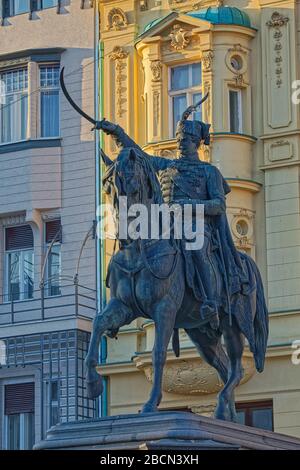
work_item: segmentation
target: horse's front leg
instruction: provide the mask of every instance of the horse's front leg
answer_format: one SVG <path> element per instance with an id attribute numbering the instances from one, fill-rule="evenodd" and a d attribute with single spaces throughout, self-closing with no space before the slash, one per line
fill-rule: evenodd
<path id="1" fill-rule="evenodd" d="M 93 329 L 89 347 L 88 353 L 85 359 L 86 373 L 86 384 L 88 397 L 93 399 L 101 395 L 103 388 L 102 379 L 96 369 L 98 362 L 99 345 L 102 336 L 106 330 L 116 330 L 125 324 L 130 323 L 133 319 L 133 314 L 127 306 L 117 299 L 111 299 L 102 312 L 97 314 L 93 323 Z"/>
<path id="2" fill-rule="evenodd" d="M 162 386 L 163 370 L 166 359 L 168 345 L 174 328 L 177 309 L 172 299 L 167 297 L 156 306 L 153 317 L 155 324 L 155 341 L 152 353 L 152 360 L 154 371 L 154 375 L 153 384 L 149 400 L 147 402 L 142 409 L 142 413 L 158 411 L 156 410 L 161 401 L 162 397 Z"/>

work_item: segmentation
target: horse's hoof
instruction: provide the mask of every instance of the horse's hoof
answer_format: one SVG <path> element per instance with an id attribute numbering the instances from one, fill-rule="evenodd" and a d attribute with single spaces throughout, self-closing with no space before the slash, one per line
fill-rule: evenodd
<path id="1" fill-rule="evenodd" d="M 90 381 L 86 380 L 86 383 L 87 395 L 89 399 L 94 399 L 100 396 L 103 392 L 103 382 L 101 377 L 98 373 L 98 378 L 92 381 Z"/>
<path id="2" fill-rule="evenodd" d="M 216 419 L 222 420 L 225 421 L 233 422 L 230 414 L 226 412 L 215 412 L 214 417 Z"/>
<path id="3" fill-rule="evenodd" d="M 232 420 L 230 411 L 228 406 L 221 405 L 219 404 L 216 409 L 214 414 L 214 418 L 217 419 L 231 422 Z"/>
<path id="4" fill-rule="evenodd" d="M 158 407 L 156 405 L 148 404 L 150 405 L 146 404 L 145 404 L 141 410 L 141 414 L 149 413 L 158 412 Z"/>

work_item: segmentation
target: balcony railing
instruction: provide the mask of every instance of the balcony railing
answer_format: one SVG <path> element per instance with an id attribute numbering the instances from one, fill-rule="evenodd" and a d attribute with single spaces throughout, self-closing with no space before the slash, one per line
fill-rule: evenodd
<path id="1" fill-rule="evenodd" d="M 50 296 L 47 285 L 41 285 L 39 289 L 33 291 L 32 298 L 24 300 L 14 300 L 13 295 L 0 295 L 0 326 L 21 323 L 31 321 L 35 321 L 51 319 L 63 317 L 65 318 L 70 317 L 93 318 L 95 313 L 96 305 L 96 291 L 80 284 L 76 280 L 71 283 L 60 285 L 60 295 Z"/>

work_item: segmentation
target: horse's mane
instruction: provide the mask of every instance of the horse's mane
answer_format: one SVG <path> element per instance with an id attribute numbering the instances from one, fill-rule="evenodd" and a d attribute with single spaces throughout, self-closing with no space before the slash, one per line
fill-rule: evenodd
<path id="1" fill-rule="evenodd" d="M 151 157 L 144 152 L 140 150 L 132 149 L 136 153 L 137 161 L 141 166 L 150 183 L 153 194 L 153 202 L 159 204 L 163 203 L 162 191 L 158 179 L 151 161 Z"/>
<path id="2" fill-rule="evenodd" d="M 111 166 L 107 169 L 103 178 L 103 184 L 107 181 L 112 178 L 114 179 L 114 176 L 117 165 L 122 159 L 130 158 L 130 153 L 134 151 L 136 161 L 143 171 L 144 174 L 142 176 L 147 185 L 147 180 L 151 187 L 153 196 L 153 203 L 159 204 L 163 203 L 163 199 L 160 185 L 153 166 L 151 162 L 151 157 L 144 152 L 140 149 L 136 148 L 126 148 L 121 151 L 117 158 Z M 115 186 L 118 186 L 116 179 L 114 182 Z"/>

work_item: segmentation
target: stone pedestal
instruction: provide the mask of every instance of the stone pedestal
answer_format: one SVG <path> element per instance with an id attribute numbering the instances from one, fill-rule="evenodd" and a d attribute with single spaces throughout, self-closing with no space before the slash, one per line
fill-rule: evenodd
<path id="1" fill-rule="evenodd" d="M 35 449 L 118 450 L 177 450 L 194 451 L 211 449 L 216 450 L 256 449 L 261 450 L 300 450 L 300 439 L 280 434 L 214 419 L 185 412 L 158 412 L 158 413 L 124 415 L 110 417 L 94 420 L 88 420 L 73 422 L 57 425 L 48 431 L 46 439 L 37 445 Z"/>

